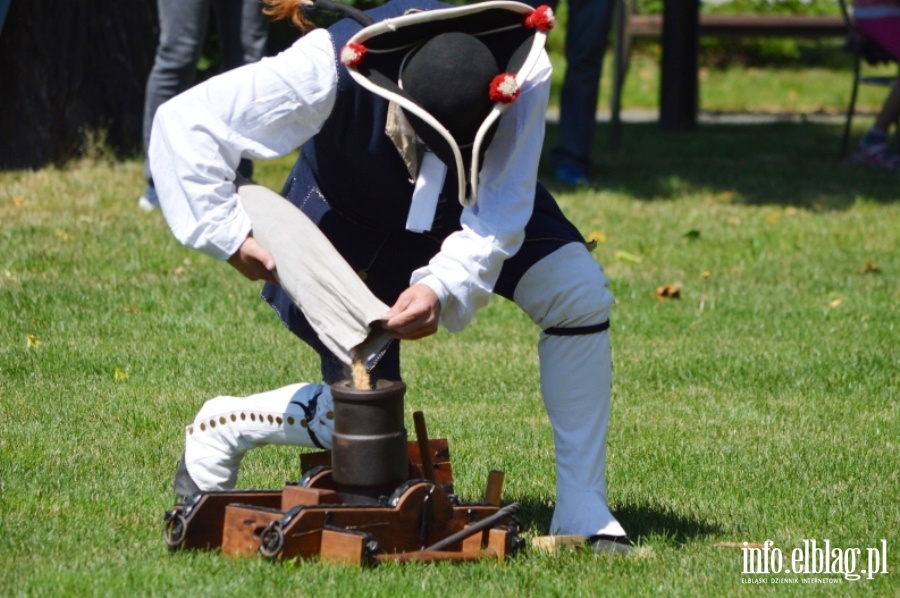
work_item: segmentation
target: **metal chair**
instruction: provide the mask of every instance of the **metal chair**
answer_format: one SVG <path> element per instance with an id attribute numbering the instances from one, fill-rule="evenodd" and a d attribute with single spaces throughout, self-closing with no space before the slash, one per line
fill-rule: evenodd
<path id="1" fill-rule="evenodd" d="M 893 62 L 895 59 L 875 41 L 861 33 L 856 27 L 845 0 L 838 0 L 848 31 L 844 45 L 844 49 L 852 55 L 854 75 L 851 97 L 847 112 L 840 150 L 840 157 L 846 156 L 859 85 L 864 84 L 884 86 L 890 88 L 898 79 L 898 77 L 862 75 L 862 62 L 875 65 Z M 898 128 L 897 122 L 894 129 Z"/>

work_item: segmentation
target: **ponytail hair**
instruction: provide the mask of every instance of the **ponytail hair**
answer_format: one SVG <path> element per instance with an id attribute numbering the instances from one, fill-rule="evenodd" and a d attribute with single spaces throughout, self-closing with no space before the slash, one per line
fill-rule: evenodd
<path id="1" fill-rule="evenodd" d="M 304 3 L 310 3 L 310 0 L 261 0 L 265 6 L 262 12 L 274 21 L 288 20 L 304 33 L 315 27 L 315 24 L 304 15 L 302 7 Z"/>

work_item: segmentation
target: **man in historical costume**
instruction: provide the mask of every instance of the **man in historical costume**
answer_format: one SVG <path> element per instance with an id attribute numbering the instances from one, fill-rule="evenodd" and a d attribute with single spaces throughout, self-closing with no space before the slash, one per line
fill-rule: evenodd
<path id="1" fill-rule="evenodd" d="M 167 103 L 158 112 L 152 137 L 151 162 L 164 213 L 175 236 L 185 244 L 231 264 L 249 278 L 268 280 L 262 294 L 291 330 L 320 353 L 324 385 L 294 386 L 242 399 L 223 397 L 208 402 L 188 431 L 185 458 L 176 477 L 176 493 L 233 488 L 241 454 L 256 445 L 282 443 L 329 448 L 329 384 L 347 377 L 348 351 L 328 346 L 291 294 L 275 280 L 296 265 L 280 263 L 257 240 L 235 184 L 235 169 L 242 158 L 269 159 L 302 149 L 282 194 L 314 222 L 376 297 L 390 306 L 379 324 L 397 340 L 414 340 L 435 333 L 440 322 L 451 332 L 464 328 L 495 293 L 516 302 L 541 329 L 539 344 L 541 392 L 553 429 L 556 453 L 557 497 L 550 533 L 585 535 L 597 552 L 627 552 L 632 545 L 606 504 L 605 455 L 611 384 L 608 312 L 614 301 L 601 266 L 591 256 L 582 237 L 537 178 L 552 69 L 543 44 L 554 19 L 550 10 L 500 0 L 456 7 L 431 0 L 394 0 L 366 13 L 345 9 L 351 16 L 326 29 L 313 29 L 280 55 L 215 78 Z M 400 380 L 399 341 L 366 358 L 373 379 Z M 267 0 L 273 12 L 307 22 L 297 0 Z"/>

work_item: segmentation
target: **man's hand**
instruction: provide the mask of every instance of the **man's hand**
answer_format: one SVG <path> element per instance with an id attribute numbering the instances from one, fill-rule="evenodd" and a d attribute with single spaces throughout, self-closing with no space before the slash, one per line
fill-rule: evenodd
<path id="1" fill-rule="evenodd" d="M 250 280 L 263 280 L 277 284 L 274 274 L 276 266 L 274 257 L 249 235 L 245 240 L 236 253 L 227 260 L 229 264 Z"/>
<path id="2" fill-rule="evenodd" d="M 405 340 L 416 340 L 434 334 L 438 328 L 441 305 L 438 297 L 431 288 L 423 284 L 417 284 L 405 290 L 390 309 L 383 320 L 383 328 L 392 332 L 394 338 Z"/>

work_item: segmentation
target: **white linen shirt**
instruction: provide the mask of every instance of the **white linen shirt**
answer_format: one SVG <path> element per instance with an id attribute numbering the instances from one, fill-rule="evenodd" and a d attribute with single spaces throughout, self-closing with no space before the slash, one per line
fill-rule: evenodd
<path id="1" fill-rule="evenodd" d="M 250 221 L 239 202 L 234 182 L 240 158 L 271 159 L 291 153 L 319 132 L 334 107 L 337 89 L 337 66 L 332 39 L 326 29 L 310 31 L 281 54 L 223 73 L 169 100 L 157 110 L 151 134 L 149 160 L 162 211 L 178 241 L 222 261 L 235 254 L 251 231 Z M 461 217 L 462 230 L 450 234 L 429 264 L 413 273 L 409 284 L 427 284 L 441 301 L 441 322 L 449 331 L 461 330 L 470 322 L 476 310 L 488 303 L 504 260 L 517 253 L 524 239 L 524 229 L 532 213 L 550 84 L 551 66 L 545 52 L 522 86 L 520 96 L 505 111 L 483 161 L 475 206 L 463 210 Z"/>

